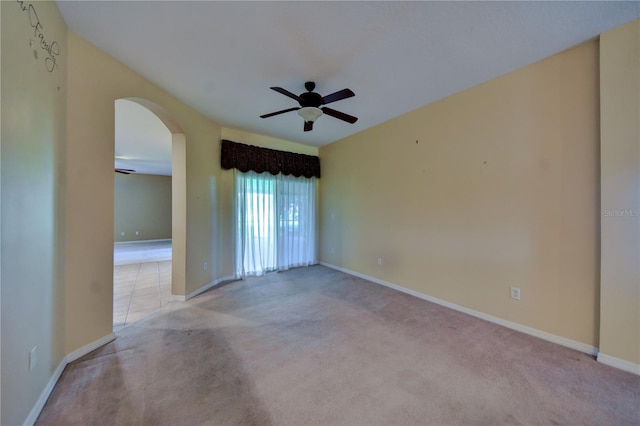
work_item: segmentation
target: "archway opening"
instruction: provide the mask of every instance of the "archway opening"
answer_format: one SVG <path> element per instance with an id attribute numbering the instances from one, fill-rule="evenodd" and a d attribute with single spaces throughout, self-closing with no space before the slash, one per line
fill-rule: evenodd
<path id="1" fill-rule="evenodd" d="M 179 125 L 162 107 L 147 100 L 138 98 L 124 98 L 115 100 L 114 217 L 114 297 L 113 323 L 115 329 L 145 317 L 154 310 L 174 300 L 184 299 L 186 236 L 186 172 L 185 137 Z"/>

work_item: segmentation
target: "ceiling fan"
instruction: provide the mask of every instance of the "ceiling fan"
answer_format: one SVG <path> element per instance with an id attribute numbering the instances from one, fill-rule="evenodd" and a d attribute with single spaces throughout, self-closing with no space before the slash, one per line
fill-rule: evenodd
<path id="1" fill-rule="evenodd" d="M 299 103 L 300 107 L 294 107 L 259 116 L 262 118 L 266 118 L 288 112 L 297 110 L 299 115 L 304 119 L 304 132 L 313 130 L 313 124 L 323 113 L 347 122 L 352 124 L 356 122 L 358 118 L 342 112 L 326 107 L 321 106 L 334 102 L 351 97 L 355 96 L 354 92 L 349 89 L 344 89 L 323 97 L 317 93 L 313 92 L 315 88 L 315 83 L 311 81 L 305 83 L 306 92 L 299 95 L 296 95 L 280 87 L 271 87 L 271 89 L 291 98 L 295 100 Z"/>
<path id="2" fill-rule="evenodd" d="M 114 167 L 114 171 L 117 173 L 125 174 L 127 175 L 133 173 L 137 172 L 136 171 L 131 169 L 115 168 Z"/>

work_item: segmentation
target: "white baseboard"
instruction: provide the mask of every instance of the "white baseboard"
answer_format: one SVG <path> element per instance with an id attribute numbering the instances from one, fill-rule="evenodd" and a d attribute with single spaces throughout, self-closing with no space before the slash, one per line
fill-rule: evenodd
<path id="1" fill-rule="evenodd" d="M 70 353 L 66 357 L 67 363 L 70 363 L 95 350 L 104 345 L 116 339 L 115 333 L 111 333 L 103 337 Z"/>
<path id="2" fill-rule="evenodd" d="M 223 277 L 217 279 L 195 291 L 186 296 L 184 300 L 188 300 L 214 287 L 224 282 L 233 281 L 239 279 L 235 276 L 229 276 Z M 179 296 L 171 296 L 174 297 L 181 297 Z"/>
<path id="3" fill-rule="evenodd" d="M 47 384 L 41 393 L 40 396 L 33 407 L 23 424 L 26 426 L 30 426 L 34 425 L 43 408 L 66 366 L 68 362 L 64 356 L 63 358 L 51 377 Z"/>
<path id="4" fill-rule="evenodd" d="M 185 302 L 185 301 L 190 299 L 218 285 L 224 282 L 233 281 L 241 278 L 234 276 L 226 276 L 228 277 L 223 277 L 215 280 L 199 289 L 193 292 L 186 296 L 176 295 L 171 295 L 169 299 L 171 301 Z"/>
<path id="5" fill-rule="evenodd" d="M 324 266 L 388 287 L 436 304 L 488 321 L 514 330 L 540 338 L 544 340 L 564 346 L 594 356 L 599 352 L 596 347 L 559 336 L 516 323 L 478 311 L 449 302 L 412 290 L 363 274 L 344 268 L 324 262 L 319 262 Z"/>
<path id="6" fill-rule="evenodd" d="M 70 363 L 108 343 L 115 340 L 115 335 L 111 332 L 110 334 L 68 354 L 63 358 L 51 377 L 23 424 L 29 426 L 34 425 L 43 408 L 66 366 Z"/>
<path id="7" fill-rule="evenodd" d="M 600 352 L 597 357 L 597 361 L 603 364 L 637 375 L 640 375 L 640 364 L 636 364 L 625 360 L 608 355 L 604 354 Z"/>
<path id="8" fill-rule="evenodd" d="M 163 242 L 172 241 L 171 237 L 168 239 L 162 239 L 144 240 L 140 240 L 122 241 L 114 242 L 114 245 L 128 244 L 137 243 L 144 243 L 159 242 Z"/>

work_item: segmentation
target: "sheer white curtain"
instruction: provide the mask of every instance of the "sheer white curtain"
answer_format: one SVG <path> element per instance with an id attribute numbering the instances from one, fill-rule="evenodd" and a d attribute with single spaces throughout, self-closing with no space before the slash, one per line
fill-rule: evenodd
<path id="1" fill-rule="evenodd" d="M 262 275 L 268 271 L 283 270 L 299 266 L 306 266 L 317 263 L 316 244 L 316 179 L 281 175 L 274 176 L 266 172 L 259 174 L 255 172 L 242 173 L 236 170 L 236 273 L 240 276 Z"/>

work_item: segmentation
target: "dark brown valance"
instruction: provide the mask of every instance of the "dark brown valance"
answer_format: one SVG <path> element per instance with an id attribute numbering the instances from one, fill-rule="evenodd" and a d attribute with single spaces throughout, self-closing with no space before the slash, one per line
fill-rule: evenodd
<path id="1" fill-rule="evenodd" d="M 258 173 L 262 173 L 266 171 L 273 175 L 281 173 L 285 175 L 304 176 L 308 178 L 315 177 L 320 178 L 320 166 L 319 157 L 309 155 L 286 152 L 237 143 L 227 140 L 222 140 L 221 149 L 221 168 L 228 169 L 236 168 L 242 172 L 246 172 L 252 170 Z"/>

